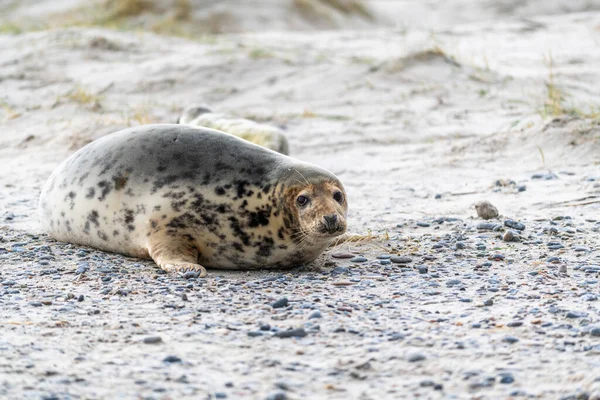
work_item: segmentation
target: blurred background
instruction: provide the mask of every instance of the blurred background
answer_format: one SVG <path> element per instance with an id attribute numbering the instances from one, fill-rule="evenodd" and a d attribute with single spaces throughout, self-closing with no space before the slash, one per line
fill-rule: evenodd
<path id="1" fill-rule="evenodd" d="M 72 26 L 95 26 L 133 30 L 137 29 L 153 31 L 157 33 L 192 37 L 203 34 L 299 30 L 303 31 L 337 29 L 409 28 L 432 29 L 445 29 L 457 24 L 490 20 L 508 16 L 527 17 L 588 11 L 600 9 L 600 1 L 592 0 L 531 0 L 525 1 L 511 0 L 287 0 L 3 0 L 0 6 L 1 18 L 0 32 L 16 32 Z"/>

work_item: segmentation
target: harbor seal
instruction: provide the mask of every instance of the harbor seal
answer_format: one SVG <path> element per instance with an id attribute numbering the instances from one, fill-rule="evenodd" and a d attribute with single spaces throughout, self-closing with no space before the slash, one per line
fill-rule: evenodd
<path id="1" fill-rule="evenodd" d="M 206 273 L 205 267 L 223 269 L 257 269 L 293 267 L 311 262 L 336 238 L 346 231 L 347 200 L 344 186 L 332 173 L 315 165 L 305 163 L 219 131 L 174 124 L 157 124 L 130 128 L 105 136 L 83 147 L 57 167 L 43 187 L 39 204 L 40 220 L 45 231 L 56 240 L 94 247 L 103 250 L 143 258 L 151 258 L 165 271 L 196 271 L 203 277 Z"/>
<path id="2" fill-rule="evenodd" d="M 234 118 L 221 113 L 216 113 L 204 106 L 192 106 L 185 110 L 176 123 L 200 127 L 204 127 L 219 130 L 228 133 L 283 154 L 289 155 L 289 145 L 287 139 L 281 129 L 265 124 L 260 124 L 252 120 L 240 118 Z"/>

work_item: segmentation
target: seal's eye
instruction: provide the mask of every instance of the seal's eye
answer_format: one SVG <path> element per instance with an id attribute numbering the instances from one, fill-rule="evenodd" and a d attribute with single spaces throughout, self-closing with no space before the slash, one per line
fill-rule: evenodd
<path id="1" fill-rule="evenodd" d="M 344 198 L 343 194 L 339 191 L 336 191 L 333 196 L 334 200 L 341 204 L 342 203 Z"/>
<path id="2" fill-rule="evenodd" d="M 310 201 L 309 198 L 303 195 L 299 195 L 301 196 L 298 196 L 297 201 L 298 205 L 302 207 L 307 205 L 309 202 Z"/>

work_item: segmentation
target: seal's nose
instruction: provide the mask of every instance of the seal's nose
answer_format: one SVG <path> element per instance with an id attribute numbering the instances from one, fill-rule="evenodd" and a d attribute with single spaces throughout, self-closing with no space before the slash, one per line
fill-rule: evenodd
<path id="1" fill-rule="evenodd" d="M 335 232 L 337 230 L 338 226 L 338 218 L 337 214 L 333 214 L 329 215 L 326 215 L 323 217 L 325 222 L 324 223 L 327 230 L 331 233 Z"/>

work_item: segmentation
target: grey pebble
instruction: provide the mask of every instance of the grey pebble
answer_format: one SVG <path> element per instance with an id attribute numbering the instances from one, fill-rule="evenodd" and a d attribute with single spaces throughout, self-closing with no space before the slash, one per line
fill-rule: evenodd
<path id="1" fill-rule="evenodd" d="M 412 262 L 412 260 L 410 257 L 404 256 L 393 256 L 389 259 L 394 263 L 404 264 Z"/>
<path id="2" fill-rule="evenodd" d="M 430 223 L 424 222 L 422 222 L 420 221 L 415 224 L 419 227 L 430 227 L 431 225 Z"/>
<path id="3" fill-rule="evenodd" d="M 215 394 L 214 394 L 216 399 L 222 399 L 227 398 L 227 394 L 223 392 L 215 392 Z"/>
<path id="4" fill-rule="evenodd" d="M 406 359 L 409 362 L 415 362 L 422 361 L 426 359 L 425 355 L 424 355 L 420 353 L 412 353 L 407 356 Z"/>
<path id="5" fill-rule="evenodd" d="M 352 262 L 363 263 L 369 260 L 363 256 L 357 256 L 352 258 L 348 261 Z"/>
<path id="6" fill-rule="evenodd" d="M 276 309 L 277 308 L 282 308 L 287 306 L 289 302 L 286 296 L 276 301 L 271 304 L 271 307 Z"/>
<path id="7" fill-rule="evenodd" d="M 503 342 L 511 344 L 513 344 L 519 341 L 519 339 L 513 336 L 507 336 L 503 338 L 502 341 Z"/>
<path id="8" fill-rule="evenodd" d="M 481 222 L 476 225 L 476 229 L 481 230 L 487 230 L 492 231 L 501 226 L 500 224 L 494 223 L 485 222 Z"/>
<path id="9" fill-rule="evenodd" d="M 280 391 L 269 394 L 265 399 L 266 400 L 288 400 L 288 397 L 285 392 L 281 391 Z"/>
<path id="10" fill-rule="evenodd" d="M 419 273 L 422 274 L 427 274 L 428 272 L 428 267 L 426 266 L 419 266 L 418 269 Z"/>
<path id="11" fill-rule="evenodd" d="M 317 310 L 313 312 L 308 316 L 308 319 L 322 318 L 322 315 L 320 311 L 318 310 Z"/>
<path id="12" fill-rule="evenodd" d="M 248 333 L 247 331 L 247 336 L 250 337 L 257 337 L 262 336 L 265 334 L 261 331 L 249 331 Z"/>
<path id="13" fill-rule="evenodd" d="M 163 360 L 163 362 L 168 363 L 179 363 L 183 361 L 179 358 L 180 357 L 170 355 L 170 356 L 165 357 Z"/>
<path id="14" fill-rule="evenodd" d="M 504 221 L 504 225 L 510 228 L 515 229 L 521 231 L 526 229 L 526 226 L 523 224 L 519 222 L 509 219 Z"/>
<path id="15" fill-rule="evenodd" d="M 280 331 L 275 333 L 274 336 L 281 338 L 302 337 L 303 337 L 307 336 L 307 332 L 302 328 L 298 328 L 296 329 L 292 329 L 284 331 Z"/>
<path id="16" fill-rule="evenodd" d="M 162 338 L 159 336 L 148 336 L 143 339 L 143 343 L 148 344 L 157 344 L 162 342 Z"/>
<path id="17" fill-rule="evenodd" d="M 37 307 L 41 307 L 42 305 L 42 303 L 38 301 L 33 301 L 29 303 L 30 306 Z"/>

